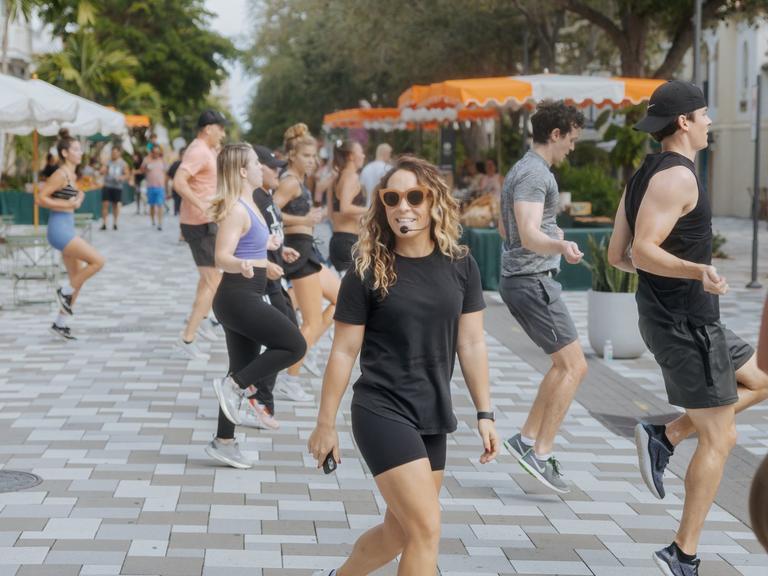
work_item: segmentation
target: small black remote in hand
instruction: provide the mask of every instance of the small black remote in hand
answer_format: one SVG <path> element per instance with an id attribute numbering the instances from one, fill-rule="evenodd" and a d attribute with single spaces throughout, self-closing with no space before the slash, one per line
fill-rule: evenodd
<path id="1" fill-rule="evenodd" d="M 330 451 L 326 457 L 323 463 L 323 470 L 325 474 L 329 474 L 333 472 L 337 468 L 337 464 L 333 456 L 333 451 Z"/>

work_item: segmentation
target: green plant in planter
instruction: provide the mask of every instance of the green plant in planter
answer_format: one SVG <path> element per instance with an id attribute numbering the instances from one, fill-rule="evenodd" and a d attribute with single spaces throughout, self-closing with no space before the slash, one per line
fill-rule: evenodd
<path id="1" fill-rule="evenodd" d="M 592 290 L 596 292 L 633 293 L 637 291 L 638 280 L 637 274 L 628 273 L 612 266 L 608 261 L 608 246 L 610 235 L 603 237 L 600 242 L 596 241 L 593 235 L 589 235 L 587 239 L 590 255 L 589 259 L 585 259 L 581 262 L 592 272 Z"/>

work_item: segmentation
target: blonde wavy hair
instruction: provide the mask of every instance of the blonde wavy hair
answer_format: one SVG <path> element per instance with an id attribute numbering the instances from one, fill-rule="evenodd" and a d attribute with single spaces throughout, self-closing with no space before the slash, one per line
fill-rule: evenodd
<path id="1" fill-rule="evenodd" d="M 223 146 L 217 157 L 217 190 L 210 209 L 210 215 L 215 222 L 220 222 L 226 217 L 241 195 L 242 189 L 240 170 L 247 167 L 250 156 L 253 149 L 250 144 L 242 142 Z"/>
<path id="2" fill-rule="evenodd" d="M 431 193 L 427 200 L 431 202 L 430 211 L 430 236 L 442 254 L 452 259 L 466 257 L 468 249 L 458 243 L 461 232 L 459 220 L 459 207 L 448 186 L 434 165 L 421 158 L 410 155 L 403 155 L 398 158 L 391 169 L 386 173 L 373 193 L 371 207 L 364 216 L 358 241 L 353 248 L 356 272 L 361 279 L 370 274 L 373 289 L 378 291 L 381 297 L 386 297 L 397 279 L 394 267 L 395 256 L 394 249 L 396 237 L 389 225 L 386 214 L 386 209 L 379 196 L 378 190 L 385 186 L 394 173 L 400 170 L 412 172 L 416 177 L 419 184 L 429 189 Z"/>
<path id="3" fill-rule="evenodd" d="M 317 146 L 317 142 L 310 132 L 308 126 L 303 123 L 297 123 L 288 128 L 285 132 L 283 138 L 285 152 L 289 163 L 292 163 L 293 158 L 300 148 L 304 146 Z"/>

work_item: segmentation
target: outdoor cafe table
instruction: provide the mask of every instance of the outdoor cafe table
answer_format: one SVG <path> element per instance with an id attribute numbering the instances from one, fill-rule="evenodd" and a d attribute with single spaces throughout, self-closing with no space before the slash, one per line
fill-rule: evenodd
<path id="1" fill-rule="evenodd" d="M 468 246 L 479 267 L 483 289 L 493 291 L 498 290 L 501 267 L 501 258 L 502 240 L 496 228 L 475 228 L 465 227 L 460 242 Z M 560 273 L 556 278 L 563 286 L 564 290 L 586 290 L 591 288 L 591 273 L 587 267 L 581 264 L 571 265 L 562 260 Z M 587 260 L 592 256 L 587 243 L 588 236 L 592 235 L 597 242 L 611 233 L 611 228 L 565 228 L 565 239 L 576 242 L 584 253 Z"/>

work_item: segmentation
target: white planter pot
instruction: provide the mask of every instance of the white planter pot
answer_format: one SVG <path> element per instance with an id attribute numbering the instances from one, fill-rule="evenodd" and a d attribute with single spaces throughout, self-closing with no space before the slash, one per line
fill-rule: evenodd
<path id="1" fill-rule="evenodd" d="M 599 356 L 603 356 L 605 341 L 611 340 L 613 348 L 613 357 L 625 359 L 638 357 L 642 355 L 646 348 L 639 332 L 638 323 L 638 313 L 634 293 L 624 293 L 596 292 L 589 289 L 588 294 L 588 335 L 590 344 Z"/>

